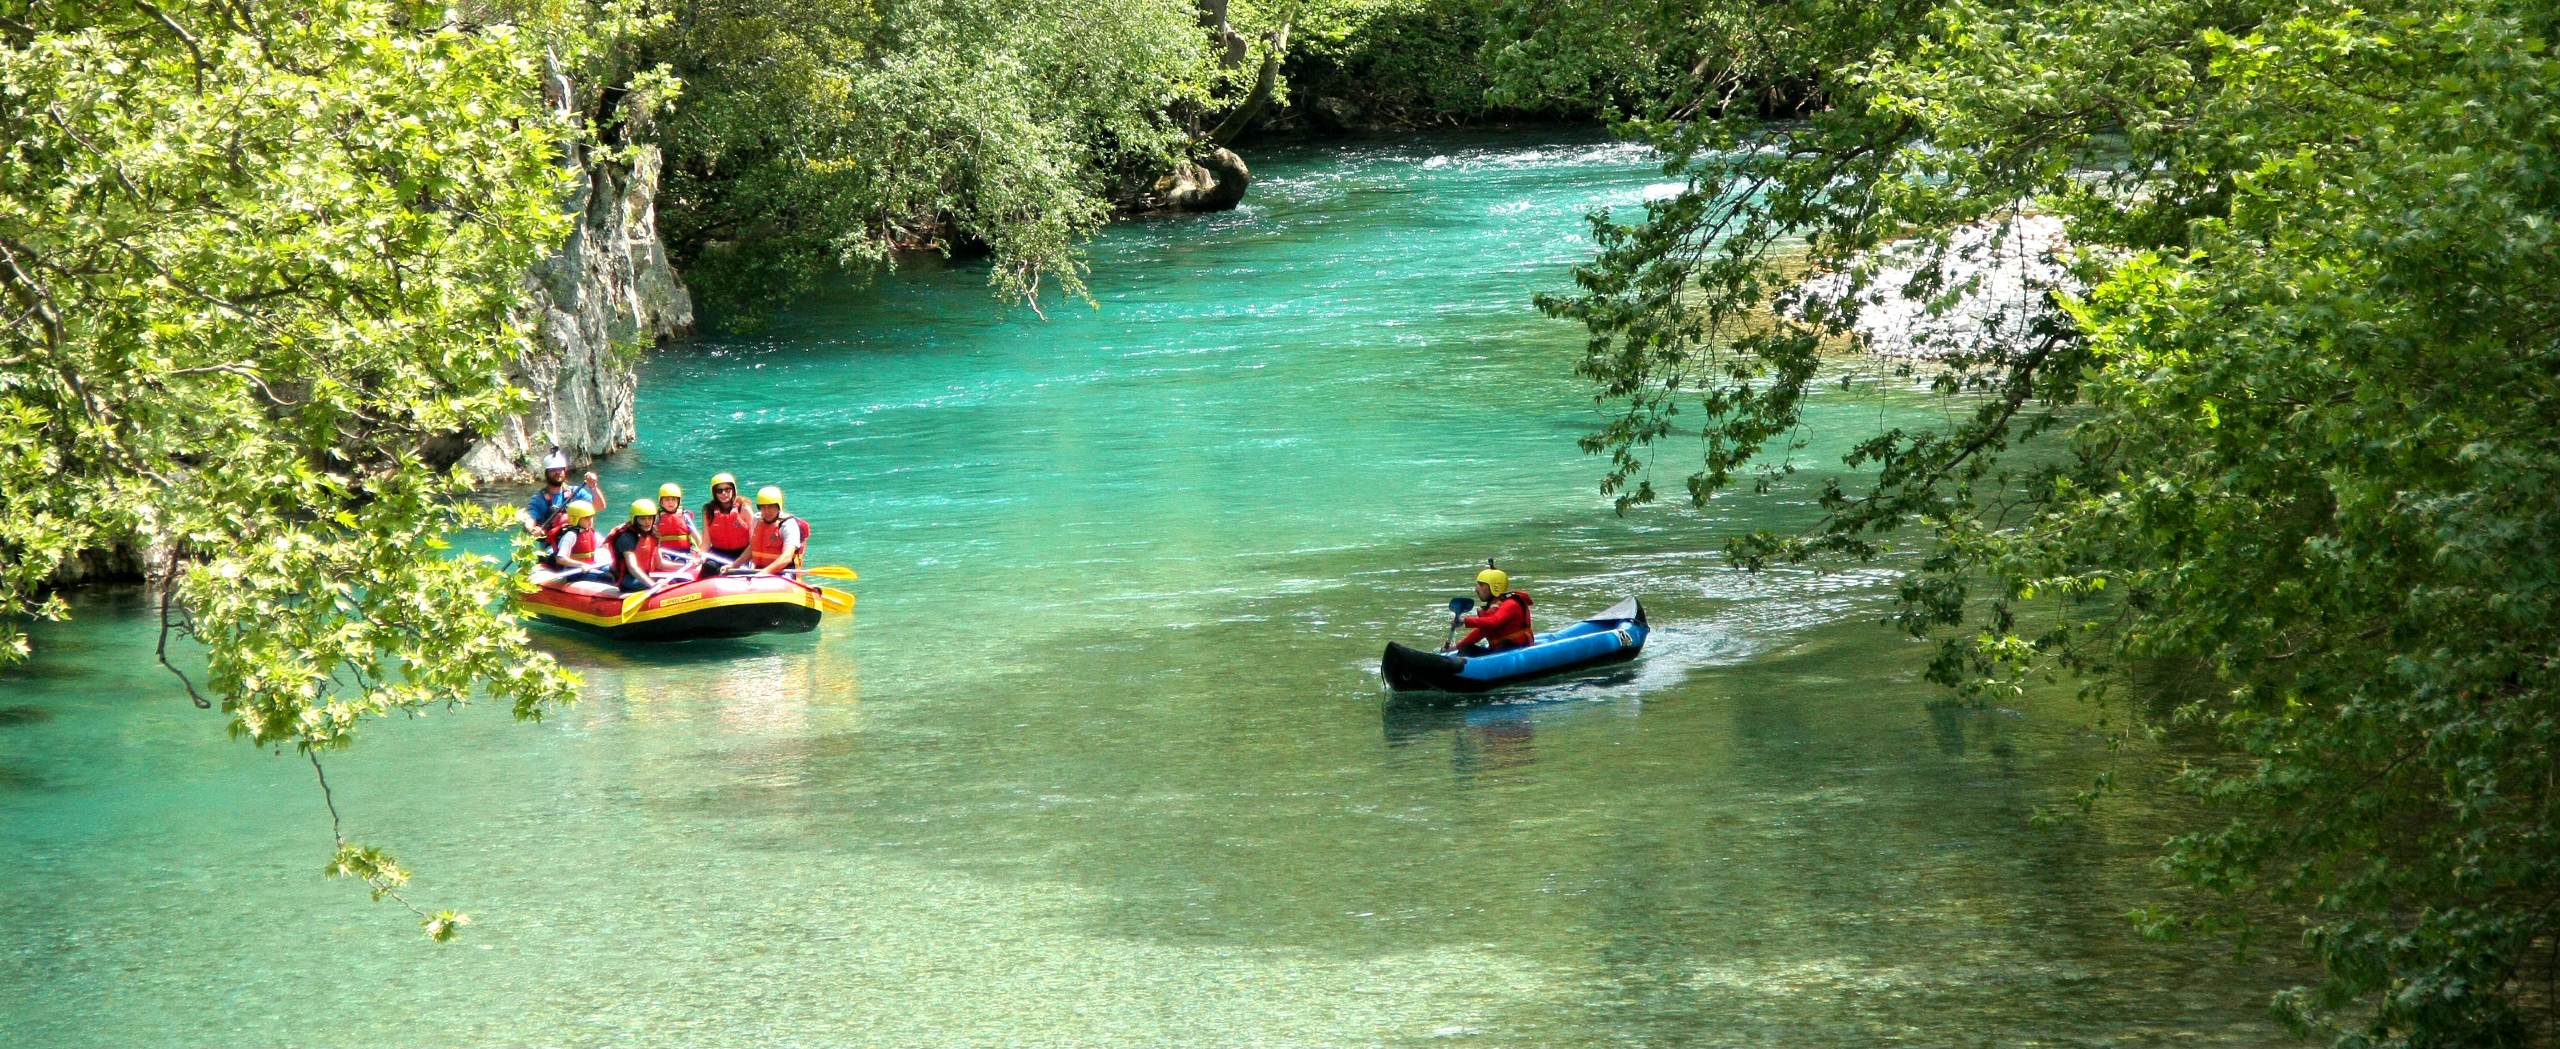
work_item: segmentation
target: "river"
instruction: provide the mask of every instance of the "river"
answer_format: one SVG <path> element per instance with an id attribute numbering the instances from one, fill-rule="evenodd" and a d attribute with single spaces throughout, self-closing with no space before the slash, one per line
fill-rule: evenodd
<path id="1" fill-rule="evenodd" d="M 1802 522 L 1801 496 L 1612 512 L 1574 439 L 1603 417 L 1571 370 L 1582 337 L 1528 307 L 1591 250 L 1579 216 L 1673 191 L 1641 150 L 1603 142 L 1452 136 L 1262 153 L 1247 206 L 1228 215 L 1116 225 L 1093 246 L 1092 303 L 999 309 L 977 269 L 925 265 L 801 304 L 759 333 L 677 345 L 645 365 L 639 445 L 600 469 L 621 501 L 672 478 L 697 502 L 711 472 L 785 486 L 822 559 L 859 569 L 860 612 L 782 639 L 632 650 L 536 631 L 587 679 L 582 702 L 534 725 L 487 706 L 376 725 L 330 769 L 350 833 L 417 868 L 411 898 L 474 915 L 458 944 L 429 945 L 406 913 L 320 875 L 329 828 L 306 764 L 234 743 L 150 664 L 150 633 L 133 596 L 93 592 L 0 689 L 0 1009 L 16 1045 L 1717 1046 L 2262 1045 L 2283 1040 L 2263 1005 L 2287 975 L 2212 944 L 2143 943 L 2121 916 L 2167 892 L 2148 857 L 2200 814 L 2140 793 L 2058 826 L 2029 821 L 2109 769 L 2139 780 L 2170 756 L 2113 749 L 2066 689 L 1985 711 L 1933 708 L 1920 646 L 1881 626 L 1889 571 L 1734 573 L 1713 552 L 1735 530 Z M 1632 667 L 1453 712 L 1386 703 L 1375 668 L 1384 640 L 1439 641 L 1445 602 L 1489 555 L 1510 569 L 1548 627 L 1640 594 L 1657 632 Z M 1931 418 L 1950 406 L 1887 384 L 1818 398 L 1800 455 L 1818 467 L 1878 420 Z M 1694 452 L 1675 443 L 1655 481 L 1674 492 Z"/>

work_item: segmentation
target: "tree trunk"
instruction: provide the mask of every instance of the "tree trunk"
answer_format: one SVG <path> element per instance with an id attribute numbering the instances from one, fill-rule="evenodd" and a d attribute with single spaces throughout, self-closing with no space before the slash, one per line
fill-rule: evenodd
<path id="1" fill-rule="evenodd" d="M 1285 20 L 1279 28 L 1265 36 L 1266 51 L 1253 88 L 1246 100 L 1227 116 L 1207 137 L 1208 142 L 1223 148 L 1245 129 L 1260 113 L 1274 93 L 1279 65 L 1286 46 L 1291 23 Z"/>
<path id="2" fill-rule="evenodd" d="M 1208 212 L 1231 210 L 1240 204 L 1250 183 L 1250 171 L 1243 159 L 1226 147 L 1262 113 L 1276 89 L 1279 68 L 1292 23 L 1285 21 L 1279 28 L 1263 35 L 1263 59 L 1249 94 L 1212 129 L 1202 130 L 1200 113 L 1189 115 L 1192 157 L 1177 161 L 1170 172 L 1155 180 L 1137 207 L 1145 211 Z M 1221 50 L 1220 65 L 1227 70 L 1240 69 L 1250 54 L 1251 42 L 1232 28 L 1227 21 L 1230 0 L 1196 0 L 1197 21 Z"/>

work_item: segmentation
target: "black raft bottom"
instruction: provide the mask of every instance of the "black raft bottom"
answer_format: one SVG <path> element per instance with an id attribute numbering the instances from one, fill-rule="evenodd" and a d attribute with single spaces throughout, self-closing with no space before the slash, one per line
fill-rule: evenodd
<path id="1" fill-rule="evenodd" d="M 822 616 L 820 609 L 778 602 L 737 605 L 705 609 L 676 616 L 613 626 L 600 626 L 565 618 L 539 617 L 543 623 L 617 640 L 655 642 L 737 638 L 766 633 L 797 633 L 815 630 Z"/>

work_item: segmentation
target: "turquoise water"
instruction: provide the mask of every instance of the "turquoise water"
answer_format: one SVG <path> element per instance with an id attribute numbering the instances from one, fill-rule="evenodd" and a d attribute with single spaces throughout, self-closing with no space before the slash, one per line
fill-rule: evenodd
<path id="1" fill-rule="evenodd" d="M 759 334 L 676 346 L 647 365 L 638 446 L 600 468 L 617 497 L 730 469 L 816 520 L 818 559 L 859 569 L 860 611 L 806 637 L 648 650 L 540 635 L 588 678 L 584 701 L 535 726 L 483 708 L 379 725 L 329 773 L 353 836 L 394 850 L 420 872 L 411 897 L 475 916 L 460 944 L 428 945 L 405 914 L 319 876 L 329 829 L 306 764 L 232 743 L 149 665 L 149 635 L 130 595 L 90 594 L 0 701 L 0 1008 L 18 1045 L 146 1045 L 2267 1045 L 2264 997 L 2284 976 L 2203 946 L 2140 943 L 2119 916 L 2163 893 L 2148 850 L 2197 816 L 2140 798 L 2054 829 L 2027 820 L 2109 768 L 2137 779 L 2166 756 L 2111 752 L 2068 696 L 2031 695 L 1997 711 L 1932 710 L 1917 646 L 1876 625 L 1889 574 L 1731 573 L 1711 552 L 1733 530 L 1804 520 L 1796 498 L 1611 513 L 1573 439 L 1600 418 L 1570 371 L 1580 336 L 1526 307 L 1588 251 L 1578 215 L 1670 190 L 1634 148 L 1505 138 L 1438 138 L 1269 153 L 1247 207 L 1229 215 L 1119 225 L 1094 246 L 1094 303 L 1000 311 L 970 268 L 912 267 L 870 289 L 818 297 Z M 1633 666 L 1454 712 L 1388 702 L 1374 670 L 1383 640 L 1438 641 L 1445 602 L 1493 555 L 1553 625 L 1636 593 L 1653 613 L 1655 639 Z M 1807 459 L 1830 460 L 1862 425 L 1949 410 L 1908 392 L 1829 395 L 1807 428 Z"/>

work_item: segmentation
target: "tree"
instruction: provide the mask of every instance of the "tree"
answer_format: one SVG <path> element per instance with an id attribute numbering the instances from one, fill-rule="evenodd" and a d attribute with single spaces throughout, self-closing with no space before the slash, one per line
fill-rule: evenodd
<path id="1" fill-rule="evenodd" d="M 892 263 L 900 250 L 987 253 L 995 262 L 989 279 L 1004 296 L 1035 302 L 1051 281 L 1070 295 L 1081 291 L 1078 244 L 1111 217 L 1114 176 L 1120 169 L 1168 164 L 1185 137 L 1172 114 L 1209 91 L 1214 68 L 1188 5 L 1168 0 L 998 2 L 959 0 L 877 6 L 845 0 L 790 0 L 755 4 L 688 0 L 644 47 L 646 62 L 666 61 L 687 87 L 662 132 L 671 163 L 662 219 L 679 261 L 710 302 L 737 319 L 771 308 L 838 266 L 861 272 Z"/>
<path id="2" fill-rule="evenodd" d="M 2219 824 L 2165 844 L 2164 866 L 2225 901 L 2199 913 L 2142 912 L 2146 930 L 2248 929 L 2248 905 L 2268 899 L 2300 913 L 2324 978 L 2278 1002 L 2288 1019 L 2351 1045 L 2519 1045 L 2560 1020 L 2546 993 L 2560 892 L 2560 830 L 2549 813 L 2560 733 L 2559 429 L 2560 137 L 2554 8 L 2511 0 L 2434 0 L 2388 5 L 1948 0 L 1857 9 L 1820 3 L 1738 5 L 1769 60 L 1742 76 L 1717 74 L 1718 34 L 1695 35 L 1702 74 L 1655 102 L 1642 125 L 1692 183 L 1633 223 L 1600 223 L 1601 254 L 1548 309 L 1583 321 L 1593 335 L 1582 368 L 1620 415 L 1585 446 L 1613 457 L 1607 487 L 1629 505 L 1656 497 L 1646 472 L 1663 440 L 1696 431 L 1704 448 L 1689 496 L 1786 483 L 1788 436 L 1870 292 L 1950 305 L 1962 290 L 1961 228 L 2007 228 L 2032 212 L 2060 218 L 2079 251 L 2070 277 L 2039 289 L 2029 329 L 1949 340 L 1933 382 L 1976 407 L 1951 427 L 1877 433 L 1848 457 L 1870 479 L 1822 489 L 1823 520 L 1803 534 L 1737 537 L 1736 561 L 1877 559 L 1911 529 L 1926 537 L 1902 592 L 1901 625 L 1943 641 L 1932 675 L 1979 697 L 2045 672 L 2079 675 L 2100 696 L 2132 665 L 2196 666 L 2213 684 L 2163 701 L 2161 724 L 2198 726 L 2234 750 L 2238 761 L 2190 770 L 2178 783 L 2215 803 Z M 1767 127 L 1732 103 L 1772 69 L 1808 70 L 1821 109 L 1802 126 Z M 1926 260 L 1908 286 L 1876 289 L 1872 248 L 1917 237 Z M 1772 260 L 1799 252 L 1840 279 L 1802 284 L 1776 277 Z M 1654 18 L 1649 31 L 1671 41 L 1699 23 Z"/>
<path id="3" fill-rule="evenodd" d="M 166 550 L 174 570 L 158 583 L 163 659 L 199 706 L 221 705 L 237 738 L 307 756 L 326 793 L 321 754 L 347 746 L 364 719 L 493 697 L 528 719 L 572 696 L 576 679 L 527 645 L 502 608 L 518 579 L 488 556 L 454 556 L 444 536 L 486 522 L 462 501 L 469 479 L 424 464 L 419 449 L 445 434 L 483 432 L 526 402 L 502 377 L 527 340 L 514 318 L 530 268 L 565 235 L 563 146 L 585 133 L 547 108 L 540 86 L 632 24 L 627 11 L 548 3 L 470 7 L 391 0 L 266 5 L 244 0 L 18 4 L 0 23 L 0 266 L 0 506 L 0 662 L 28 654 L 17 617 L 65 614 L 46 584 L 69 554 L 131 541 Z M 407 875 L 387 854 L 343 836 L 328 869 L 396 898 Z M 168 649 L 173 636 L 203 643 L 203 681 Z M 431 937 L 450 937 L 461 916 L 418 910 Z"/>

